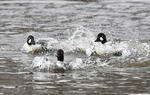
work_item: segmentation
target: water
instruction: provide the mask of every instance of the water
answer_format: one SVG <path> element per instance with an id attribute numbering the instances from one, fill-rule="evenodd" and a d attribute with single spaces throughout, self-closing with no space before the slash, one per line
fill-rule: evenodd
<path id="1" fill-rule="evenodd" d="M 132 95 L 141 94 L 146 95 L 150 94 L 150 71 L 149 60 L 150 54 L 149 50 L 150 34 L 149 30 L 150 16 L 150 4 L 149 0 L 81 0 L 29 0 L 21 1 L 13 0 L 4 0 L 6 1 L 1 0 L 0 3 L 0 71 L 0 95 L 52 95 L 50 94 L 74 95 L 78 94 L 85 95 L 114 94 L 127 94 Z M 40 55 L 26 54 L 21 52 L 21 48 L 25 42 L 28 35 L 31 34 L 35 36 L 35 39 L 42 38 L 54 38 L 60 41 L 66 40 L 72 36 L 78 29 L 88 33 L 92 33 L 96 36 L 99 32 L 103 32 L 106 34 L 109 41 L 118 41 L 117 43 L 122 44 L 121 48 L 123 48 L 125 53 L 130 51 L 130 54 L 126 56 L 120 57 L 107 57 L 93 58 L 93 63 L 96 59 L 96 64 L 91 66 L 76 70 L 64 73 L 40 72 L 37 71 L 33 72 L 27 68 L 31 65 L 34 58 Z M 65 61 L 72 60 L 77 57 L 82 57 L 82 54 L 77 55 L 73 53 L 67 53 L 66 56 Z M 56 59 L 52 55 L 50 57 L 55 61 Z"/>

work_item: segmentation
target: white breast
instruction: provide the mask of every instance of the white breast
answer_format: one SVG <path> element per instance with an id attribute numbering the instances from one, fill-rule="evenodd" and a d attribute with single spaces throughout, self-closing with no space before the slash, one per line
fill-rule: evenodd
<path id="1" fill-rule="evenodd" d="M 29 52 L 33 52 L 37 50 L 37 51 L 41 49 L 42 48 L 40 44 L 32 45 L 31 46 L 26 43 L 25 43 L 22 48 L 21 50 L 24 52 L 29 53 Z"/>
<path id="2" fill-rule="evenodd" d="M 89 57 L 92 53 L 96 52 L 96 54 L 101 55 L 107 54 L 111 54 L 115 52 L 115 50 L 111 43 L 107 42 L 109 43 L 102 44 L 98 42 L 94 42 L 93 45 L 94 46 L 89 47 L 91 48 L 86 49 L 86 53 Z"/>

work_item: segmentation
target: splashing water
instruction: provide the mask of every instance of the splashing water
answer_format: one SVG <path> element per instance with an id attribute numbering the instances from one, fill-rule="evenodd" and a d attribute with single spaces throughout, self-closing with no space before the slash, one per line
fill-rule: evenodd
<path id="1" fill-rule="evenodd" d="M 78 58 L 78 57 L 70 62 L 69 63 L 72 69 L 76 69 L 89 67 L 92 64 L 98 63 L 95 65 L 100 66 L 105 66 L 109 64 L 116 63 L 129 63 L 129 64 L 142 61 L 147 59 L 147 58 L 150 54 L 150 45 L 147 43 L 142 43 L 138 41 L 119 41 L 121 42 L 113 41 L 114 40 L 107 42 L 105 47 L 100 47 L 100 49 L 107 53 L 116 51 L 120 51 L 122 52 L 122 56 L 117 57 L 113 56 L 103 55 L 105 57 L 98 57 L 94 59 L 94 60 L 89 57 L 83 58 L 85 57 Z M 67 39 L 69 40 L 60 41 L 52 38 L 39 38 L 39 40 L 48 42 L 47 43 L 47 48 L 53 50 L 51 51 L 55 51 L 60 48 L 64 50 L 66 54 L 69 52 L 73 54 L 79 53 L 81 52 L 85 52 L 86 55 L 87 49 L 90 49 L 92 45 L 94 45 L 93 43 L 95 39 L 95 37 L 93 33 L 83 27 L 79 27 L 73 34 L 72 36 Z M 34 61 L 32 62 L 34 63 L 33 67 L 40 67 L 40 69 L 50 69 L 50 67 L 53 67 L 54 63 L 55 62 L 47 61 L 48 59 L 44 57 L 35 57 Z M 87 63 L 91 63 L 89 64 L 87 66 Z M 103 61 L 101 60 L 106 59 Z"/>
<path id="2" fill-rule="evenodd" d="M 88 45 L 90 45 L 89 43 L 93 42 L 95 37 L 94 37 L 93 33 L 86 29 L 82 27 L 81 27 L 77 28 L 77 29 L 72 36 L 68 38 L 68 40 L 59 41 L 59 42 L 52 44 L 54 43 L 49 42 L 47 48 L 50 49 L 57 49 L 61 48 L 66 52 L 78 52 L 85 51 L 86 48 L 91 47 Z"/>

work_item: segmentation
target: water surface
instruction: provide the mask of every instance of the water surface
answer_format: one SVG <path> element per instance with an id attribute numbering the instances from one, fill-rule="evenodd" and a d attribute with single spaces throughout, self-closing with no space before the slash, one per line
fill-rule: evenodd
<path id="1" fill-rule="evenodd" d="M 134 44 L 136 49 L 145 43 L 149 45 L 150 39 L 150 4 L 149 0 L 43 0 L 19 0 L 21 1 L 15 0 L 1 0 L 0 3 L 0 70 L 0 95 L 49 95 L 53 94 L 72 95 L 89 95 L 112 94 L 127 94 L 131 95 L 142 94 L 150 94 L 150 65 L 142 66 L 137 66 L 133 65 L 129 66 L 123 64 L 141 63 L 147 61 L 149 62 L 149 51 L 147 48 L 144 52 L 140 52 L 137 56 L 133 50 L 133 55 L 126 58 L 127 59 L 119 58 L 105 58 L 99 64 L 110 62 L 111 64 L 107 66 L 94 66 L 89 68 L 85 68 L 81 70 L 77 70 L 64 73 L 40 72 L 32 72 L 26 68 L 32 63 L 32 61 L 36 55 L 29 54 L 25 54 L 20 51 L 21 48 L 25 42 L 28 35 L 31 34 L 35 36 L 35 38 L 47 38 L 51 37 L 59 40 L 63 40 L 68 38 L 75 32 L 77 28 L 82 27 L 91 32 L 96 36 L 100 32 L 104 32 L 108 36 L 108 40 L 131 41 L 135 42 L 133 41 L 138 41 L 138 45 Z M 141 50 L 144 48 L 140 48 Z"/>

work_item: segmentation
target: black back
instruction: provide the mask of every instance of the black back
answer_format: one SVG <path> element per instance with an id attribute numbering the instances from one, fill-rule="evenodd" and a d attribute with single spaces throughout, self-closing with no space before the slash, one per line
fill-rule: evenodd
<path id="1" fill-rule="evenodd" d="M 35 45 L 34 37 L 31 35 L 29 35 L 27 39 L 27 44 L 30 45 Z"/>
<path id="2" fill-rule="evenodd" d="M 64 61 L 64 51 L 61 49 L 60 49 L 57 51 L 57 55 L 56 56 L 58 61 Z"/>
<path id="3" fill-rule="evenodd" d="M 104 33 L 99 33 L 97 36 L 97 40 L 96 38 L 95 42 L 101 42 L 103 44 L 107 42 L 107 41 L 106 37 Z"/>

